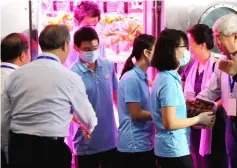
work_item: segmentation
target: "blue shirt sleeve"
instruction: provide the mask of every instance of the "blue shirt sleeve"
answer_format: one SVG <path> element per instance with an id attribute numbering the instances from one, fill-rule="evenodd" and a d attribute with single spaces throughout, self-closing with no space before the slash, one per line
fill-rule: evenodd
<path id="1" fill-rule="evenodd" d="M 125 81 L 126 83 L 124 85 L 124 93 L 125 101 L 126 103 L 131 102 L 141 102 L 141 95 L 138 81 L 135 79 L 129 79 Z"/>
<path id="2" fill-rule="evenodd" d="M 158 93 L 160 103 L 162 107 L 167 107 L 176 106 L 180 103 L 179 102 L 176 95 L 178 95 L 178 87 L 176 85 L 175 81 L 174 81 L 170 79 L 163 79 L 164 84 L 160 91 L 159 95 Z"/>

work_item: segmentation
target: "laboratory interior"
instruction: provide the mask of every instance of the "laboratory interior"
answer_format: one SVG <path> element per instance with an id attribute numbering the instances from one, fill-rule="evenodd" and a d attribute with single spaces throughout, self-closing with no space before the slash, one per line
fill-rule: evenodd
<path id="1" fill-rule="evenodd" d="M 237 168 L 237 84 L 236 80 L 237 68 L 237 0 L 1 0 L 1 156 L 1 167 L 22 167 L 103 168 Z M 24 58 L 24 51 L 18 46 L 19 42 L 10 40 L 10 35 L 27 40 L 28 53 L 31 57 L 29 62 L 17 69 L 13 66 L 15 58 L 19 61 Z M 64 37 L 58 31 L 65 31 L 61 26 L 67 27 L 70 37 L 63 47 L 46 50 L 47 46 L 58 46 L 57 40 Z M 51 148 L 49 144 L 59 140 L 61 144 L 61 137 L 70 151 L 59 150 L 60 146 Z M 74 54 L 68 53 L 66 61 L 62 62 L 60 57 L 56 53 L 66 50 L 66 45 Z M 170 68 L 172 60 L 168 57 L 172 52 L 178 63 L 178 68 Z M 96 40 L 98 44 L 96 49 L 90 48 L 84 52 L 82 46 L 88 44 L 92 45 Z M 173 42 L 177 35 L 179 39 L 175 45 L 180 45 L 180 50 L 171 51 Z M 13 59 L 8 58 L 8 53 L 14 55 L 16 49 L 19 54 Z M 233 65 L 230 74 L 226 71 L 227 63 Z M 70 166 L 63 161 L 69 154 Z M 52 30 L 47 32 L 51 25 L 59 26 Z M 181 49 L 183 59 L 176 57 Z M 55 64 L 60 58 L 62 68 Z M 14 69 L 13 73 L 6 78 L 6 74 Z M 29 154 L 29 165 L 24 161 Z M 58 90 L 59 83 L 66 84 Z M 61 88 L 71 88 L 68 92 Z M 56 74 L 49 78 L 51 72 Z M 225 67 L 221 69 L 222 62 Z M 78 85 L 72 86 L 73 82 Z"/>

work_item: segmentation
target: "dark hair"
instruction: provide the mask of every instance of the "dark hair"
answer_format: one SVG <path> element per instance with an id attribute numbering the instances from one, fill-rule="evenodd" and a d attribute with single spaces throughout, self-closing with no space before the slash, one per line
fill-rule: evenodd
<path id="1" fill-rule="evenodd" d="M 179 65 L 179 63 L 176 57 L 175 50 L 176 48 L 180 46 L 181 39 L 183 39 L 184 43 L 184 46 L 182 47 L 188 47 L 188 44 L 187 35 L 183 32 L 179 30 L 171 29 L 166 29 L 161 32 L 159 37 L 155 45 L 154 52 L 151 62 L 151 66 L 156 68 L 156 69 L 160 71 L 167 70 L 172 70 L 176 69 Z"/>
<path id="2" fill-rule="evenodd" d="M 44 28 L 40 34 L 39 39 L 39 44 L 41 48 L 42 51 L 46 51 L 51 50 L 62 48 L 63 50 L 65 43 L 70 41 L 70 34 L 68 29 L 67 26 L 63 25 L 59 25 L 55 24 L 56 25 L 49 25 Z"/>
<path id="3" fill-rule="evenodd" d="M 93 28 L 89 27 L 81 27 L 81 28 L 77 30 L 74 34 L 74 44 L 78 47 L 80 47 L 81 43 L 87 41 L 91 41 L 96 39 L 99 43 L 99 38 L 97 33 Z"/>
<path id="4" fill-rule="evenodd" d="M 12 33 L 8 35 L 3 39 L 2 38 L 1 45 L 1 61 L 4 62 L 9 62 L 14 60 L 18 58 L 22 53 L 23 52 L 27 52 L 29 48 L 28 38 L 24 35 L 20 33 Z"/>
<path id="5" fill-rule="evenodd" d="M 74 11 L 74 20 L 77 24 L 81 24 L 80 23 L 84 18 L 85 17 L 98 17 L 98 20 L 100 20 L 101 14 L 101 12 L 98 5 L 97 4 L 97 3 L 89 1 L 82 1 L 76 8 Z"/>
<path id="6" fill-rule="evenodd" d="M 206 43 L 207 49 L 211 50 L 214 46 L 213 36 L 213 32 L 212 29 L 207 26 L 208 25 L 202 24 L 198 24 L 196 25 L 195 25 L 187 30 L 187 33 L 190 33 L 193 38 L 197 44 L 199 44 Z"/>
<path id="7" fill-rule="evenodd" d="M 127 59 L 125 63 L 124 67 L 122 71 L 120 79 L 127 71 L 128 71 L 132 69 L 134 67 L 134 63 L 133 63 L 132 59 L 134 56 L 136 60 L 140 60 L 143 55 L 144 49 L 152 50 L 152 48 L 155 42 L 156 38 L 154 36 L 146 34 L 142 34 L 138 36 L 137 36 L 134 41 L 133 44 L 133 49 L 131 54 Z"/>

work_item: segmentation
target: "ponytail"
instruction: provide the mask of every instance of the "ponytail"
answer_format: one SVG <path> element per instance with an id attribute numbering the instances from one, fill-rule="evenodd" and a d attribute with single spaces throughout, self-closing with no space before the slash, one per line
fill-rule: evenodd
<path id="1" fill-rule="evenodd" d="M 121 79 L 124 74 L 128 71 L 132 69 L 133 69 L 134 65 L 133 61 L 132 60 L 132 59 L 134 56 L 133 52 L 128 58 L 126 61 L 123 69 L 121 75 L 119 79 Z"/>

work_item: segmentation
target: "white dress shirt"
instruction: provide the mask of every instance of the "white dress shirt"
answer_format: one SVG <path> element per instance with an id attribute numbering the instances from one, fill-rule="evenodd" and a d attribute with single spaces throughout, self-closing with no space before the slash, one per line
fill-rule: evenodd
<path id="1" fill-rule="evenodd" d="M 4 89 L 5 83 L 6 78 L 13 72 L 20 67 L 14 64 L 5 62 L 1 62 L 1 94 Z"/>
<path id="2" fill-rule="evenodd" d="M 205 89 L 199 93 L 197 97 L 207 99 L 214 101 L 218 98 L 221 97 L 222 101 L 222 104 L 227 113 L 228 113 L 228 100 L 230 97 L 237 98 L 237 83 L 235 82 L 233 90 L 233 91 L 232 95 L 230 91 L 231 90 L 229 84 L 229 75 L 226 73 L 222 71 L 216 65 L 216 68 L 212 76 L 209 81 L 208 81 Z M 227 57 L 225 56 L 222 57 L 218 59 L 220 60 L 216 63 L 219 65 L 219 61 L 222 60 L 227 60 Z M 237 60 L 237 55 L 235 57 Z"/>
<path id="3" fill-rule="evenodd" d="M 76 74 L 65 68 L 60 62 L 58 57 L 49 53 L 42 53 L 41 56 L 45 56 L 49 59 L 38 59 L 28 64 L 14 72 L 6 81 L 6 86 L 2 95 L 1 110 L 2 142 L 5 152 L 7 152 L 9 129 L 15 133 L 19 133 L 47 137 L 64 137 L 68 136 L 68 132 L 69 124 L 72 119 L 72 112 L 74 112 L 83 124 L 88 125 L 91 132 L 97 124 L 97 119 L 94 111 L 87 97 L 85 87 L 80 77 Z"/>

